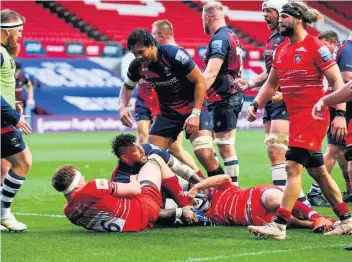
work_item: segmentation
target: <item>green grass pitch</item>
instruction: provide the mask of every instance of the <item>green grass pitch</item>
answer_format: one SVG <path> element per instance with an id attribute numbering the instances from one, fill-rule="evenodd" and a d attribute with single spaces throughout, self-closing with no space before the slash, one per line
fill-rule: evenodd
<path id="1" fill-rule="evenodd" d="M 50 179 L 53 172 L 58 166 L 69 163 L 77 166 L 88 180 L 94 178 L 109 178 L 116 163 L 114 156 L 110 152 L 110 140 L 115 133 L 59 133 L 55 134 L 33 134 L 25 139 L 33 154 L 33 167 L 24 185 L 14 201 L 12 210 L 17 214 L 17 218 L 27 224 L 28 230 L 22 233 L 1 233 L 1 257 L 3 262 L 28 261 L 189 261 L 333 261 L 352 261 L 352 252 L 344 251 L 342 247 L 352 242 L 352 236 L 330 237 L 315 234 L 308 230 L 289 230 L 285 241 L 259 239 L 249 233 L 246 227 L 200 227 L 178 228 L 156 228 L 149 232 L 116 234 L 89 232 L 73 225 L 63 217 L 62 209 L 65 202 L 64 197 L 56 192 L 51 186 Z M 263 140 L 263 130 L 239 131 L 236 140 L 240 166 L 240 183 L 242 187 L 264 183 L 271 183 L 271 172 Z M 341 174 L 336 166 L 332 175 L 337 181 L 341 189 L 346 190 Z M 312 179 L 304 173 L 303 184 L 305 192 L 309 189 Z M 322 214 L 333 215 L 329 208 L 319 208 Z M 187 150 L 192 151 L 190 143 L 185 140 L 184 145 Z"/>

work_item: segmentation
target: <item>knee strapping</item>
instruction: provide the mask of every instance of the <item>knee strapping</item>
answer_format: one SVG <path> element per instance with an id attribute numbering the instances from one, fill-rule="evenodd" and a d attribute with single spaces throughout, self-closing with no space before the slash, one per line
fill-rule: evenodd
<path id="1" fill-rule="evenodd" d="M 215 138 L 215 143 L 218 145 L 224 144 L 225 145 L 231 145 L 235 143 L 235 138 L 231 137 L 226 138 L 226 137 L 222 138 Z"/>
<path id="2" fill-rule="evenodd" d="M 213 149 L 213 140 L 211 136 L 199 136 L 192 141 L 192 146 L 193 144 L 194 151 L 199 150 L 197 149 L 208 148 Z"/>
<path id="3" fill-rule="evenodd" d="M 279 133 L 271 133 L 268 135 L 266 135 L 266 140 L 265 138 L 264 143 L 268 146 L 272 146 L 281 148 L 287 151 L 288 147 L 288 135 L 283 134 Z"/>

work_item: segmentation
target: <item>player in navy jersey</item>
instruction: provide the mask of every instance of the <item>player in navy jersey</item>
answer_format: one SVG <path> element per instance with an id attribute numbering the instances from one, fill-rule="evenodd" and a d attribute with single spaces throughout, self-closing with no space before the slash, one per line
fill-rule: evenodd
<path id="1" fill-rule="evenodd" d="M 351 174 L 349 177 L 348 163 L 343 155 L 346 148 L 346 143 L 345 139 L 335 132 L 335 130 L 331 127 L 331 123 L 336 117 L 340 117 L 342 120 L 346 119 L 347 127 L 352 117 L 352 102 L 348 101 L 346 104 L 346 113 L 337 111 L 334 105 L 329 107 L 330 117 L 330 125 L 327 134 L 328 147 L 324 155 L 324 162 L 329 173 L 331 173 L 333 166 L 337 160 L 346 183 L 346 192 L 343 193 L 343 200 L 346 202 L 352 202 L 352 186 L 351 182 L 352 174 L 352 163 L 351 166 Z M 346 40 L 340 43 L 338 36 L 333 30 L 328 30 L 319 34 L 318 37 L 322 42 L 325 45 L 329 48 L 330 52 L 334 54 L 335 59 L 340 69 L 344 82 L 346 83 L 352 80 L 352 40 Z M 321 195 L 321 191 L 316 182 L 313 182 L 308 197 L 313 206 L 324 200 Z M 328 87 L 327 93 L 331 93 L 332 91 L 331 87 Z"/>
<path id="2" fill-rule="evenodd" d="M 196 156 L 199 161 L 205 168 L 209 176 L 212 176 L 225 173 L 214 156 L 212 124 L 209 114 L 206 108 L 202 107 L 200 118 L 199 130 L 192 134 L 187 134 L 187 138 L 191 141 Z M 168 44 L 178 46 L 175 41 L 173 33 L 173 27 L 171 23 L 167 20 L 160 20 L 153 23 L 152 32 L 153 36 L 159 44 Z M 175 151 L 179 151 L 179 147 L 182 147 L 182 140 L 178 141 L 179 137 L 169 148 L 170 152 L 181 161 L 193 168 L 189 160 L 185 161 L 184 157 L 180 156 L 180 154 L 175 154 Z M 183 135 L 181 132 L 179 136 Z"/>
<path id="3" fill-rule="evenodd" d="M 269 159 L 271 163 L 272 175 L 273 184 L 282 188 L 285 187 L 287 178 L 285 168 L 285 154 L 287 150 L 289 127 L 288 116 L 286 106 L 282 98 L 281 90 L 279 88 L 274 98 L 265 104 L 264 116 L 263 117 L 265 136 L 264 142 L 267 146 L 267 151 Z M 268 38 L 264 53 L 265 66 L 266 70 L 255 78 L 248 81 L 241 79 L 236 79 L 236 88 L 243 91 L 253 88 L 260 88 L 265 83 L 271 69 L 273 60 L 273 54 L 277 46 L 284 41 L 284 37 L 279 34 L 279 13 L 283 5 L 289 1 L 285 0 L 267 0 L 262 2 L 262 8 L 264 19 L 268 26 L 273 32 Z M 309 204 L 302 189 L 298 200 L 308 205 Z"/>
<path id="4" fill-rule="evenodd" d="M 222 4 L 218 2 L 213 2 L 205 5 L 203 8 L 202 20 L 205 33 L 213 36 L 204 57 L 205 69 L 203 75 L 205 79 L 208 98 L 207 99 L 207 106 L 213 125 L 213 131 L 215 135 L 215 142 L 218 146 L 220 154 L 224 161 L 225 172 L 231 176 L 234 184 L 238 185 L 239 166 L 234 146 L 235 140 L 237 121 L 240 112 L 244 101 L 244 97 L 243 92 L 237 92 L 234 88 L 233 84 L 236 78 L 241 77 L 242 71 L 242 50 L 238 39 L 234 32 L 226 26 Z"/>

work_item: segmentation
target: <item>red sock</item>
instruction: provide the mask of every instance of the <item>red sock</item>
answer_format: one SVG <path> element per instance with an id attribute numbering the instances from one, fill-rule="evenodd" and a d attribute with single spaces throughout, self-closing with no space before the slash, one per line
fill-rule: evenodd
<path id="1" fill-rule="evenodd" d="M 202 172 L 203 171 L 199 170 L 197 172 L 198 176 L 202 178 L 202 179 L 206 179 L 206 178 Z"/>
<path id="2" fill-rule="evenodd" d="M 287 222 L 290 220 L 292 214 L 291 211 L 288 210 L 284 208 L 278 208 L 276 212 L 276 216 L 281 218 Z"/>
<path id="3" fill-rule="evenodd" d="M 313 220 L 321 216 L 310 208 L 310 207 L 303 203 L 297 200 L 293 208 L 293 211 L 297 212 L 302 213 L 304 218 L 307 218 L 312 221 Z M 311 213 L 312 212 L 314 213 Z"/>
<path id="4" fill-rule="evenodd" d="M 334 213 L 342 220 L 343 220 L 350 217 L 349 210 L 347 204 L 344 202 L 341 203 L 336 205 L 333 208 Z"/>
<path id="5" fill-rule="evenodd" d="M 191 205 L 191 203 L 185 194 L 184 194 L 182 189 L 179 184 L 178 180 L 176 176 L 172 176 L 174 177 L 167 178 L 162 180 L 162 189 L 176 202 L 178 206 L 182 207 Z"/>

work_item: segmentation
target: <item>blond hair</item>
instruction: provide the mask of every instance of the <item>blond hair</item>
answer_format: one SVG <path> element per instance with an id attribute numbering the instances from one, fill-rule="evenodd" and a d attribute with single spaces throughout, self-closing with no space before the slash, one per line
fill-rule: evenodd
<path id="1" fill-rule="evenodd" d="M 324 19 L 323 15 L 317 10 L 315 9 L 310 8 L 305 4 L 302 2 L 293 2 L 293 1 L 284 5 L 283 8 L 289 8 L 299 12 L 300 16 L 300 20 L 301 18 L 305 26 L 307 25 L 305 24 L 310 24 L 318 22 L 322 22 Z"/>
<path id="2" fill-rule="evenodd" d="M 166 19 L 162 19 L 164 20 L 158 20 L 154 22 L 152 26 L 157 28 L 158 33 L 161 34 L 168 35 L 174 37 L 173 27 L 172 23 L 168 20 Z"/>

